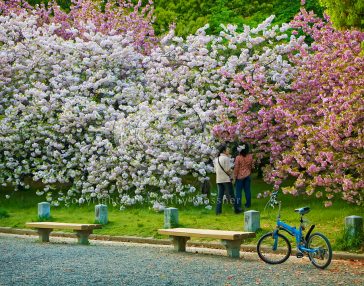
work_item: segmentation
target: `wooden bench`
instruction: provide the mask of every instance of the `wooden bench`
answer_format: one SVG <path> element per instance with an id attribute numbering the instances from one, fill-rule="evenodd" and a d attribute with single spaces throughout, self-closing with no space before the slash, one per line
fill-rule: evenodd
<path id="1" fill-rule="evenodd" d="M 255 237 L 255 233 L 253 232 L 224 231 L 222 230 L 196 229 L 186 228 L 175 228 L 173 229 L 159 229 L 158 232 L 164 235 L 169 235 L 173 242 L 175 251 L 184 252 L 186 249 L 186 242 L 192 237 L 211 238 L 220 239 L 223 244 L 227 250 L 227 256 L 234 258 L 240 258 L 240 246 L 242 241 L 247 238 L 251 238 Z"/>
<path id="2" fill-rule="evenodd" d="M 35 228 L 39 234 L 39 238 L 41 242 L 49 242 L 49 234 L 55 229 L 71 229 L 75 231 L 78 239 L 78 243 L 88 245 L 89 243 L 88 238 L 91 233 L 92 235 L 93 229 L 99 229 L 103 226 L 99 224 L 84 224 L 68 223 L 46 222 L 27 222 L 26 226 L 31 228 Z"/>

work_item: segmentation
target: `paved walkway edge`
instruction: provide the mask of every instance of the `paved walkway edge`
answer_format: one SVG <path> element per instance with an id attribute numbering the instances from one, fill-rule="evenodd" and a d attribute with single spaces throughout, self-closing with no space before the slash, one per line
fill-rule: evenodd
<path id="1" fill-rule="evenodd" d="M 102 235 L 92 234 L 89 239 L 94 240 L 113 241 L 122 242 L 143 243 L 147 244 L 168 245 L 172 245 L 171 241 L 167 239 L 161 239 L 147 238 L 128 236 L 120 236 Z M 340 260 L 359 260 L 364 261 L 364 254 L 359 254 L 344 252 L 333 252 L 333 259 Z M 0 233 L 4 233 L 22 235 L 38 235 L 37 231 L 33 230 L 26 229 L 22 229 L 7 227 L 0 227 Z M 188 241 L 186 246 L 191 246 L 207 248 L 220 249 L 225 249 L 223 245 L 216 243 L 200 242 Z M 53 232 L 49 235 L 52 237 L 67 237 L 76 238 L 76 234 L 71 233 L 57 232 Z M 241 245 L 241 250 L 247 252 L 256 252 L 256 245 Z M 293 250 L 291 255 L 295 255 L 295 251 Z"/>

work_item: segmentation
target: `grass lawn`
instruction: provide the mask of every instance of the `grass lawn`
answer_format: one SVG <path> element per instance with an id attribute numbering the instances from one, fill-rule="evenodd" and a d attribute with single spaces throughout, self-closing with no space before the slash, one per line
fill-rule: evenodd
<path id="1" fill-rule="evenodd" d="M 340 250 L 340 246 L 334 244 L 341 235 L 344 225 L 344 217 L 351 215 L 364 216 L 364 211 L 363 207 L 348 204 L 339 200 L 335 201 L 332 207 L 324 208 L 322 201 L 315 198 L 301 196 L 295 197 L 281 195 L 282 205 L 282 220 L 290 224 L 299 226 L 299 216 L 293 210 L 298 207 L 311 206 L 311 212 L 305 216 L 311 223 L 316 225 L 316 230 L 325 234 L 330 240 L 335 250 Z M 98 234 L 135 236 L 144 237 L 165 238 L 157 233 L 157 229 L 163 227 L 164 215 L 146 207 L 132 207 L 122 211 L 109 205 L 109 223 L 100 230 L 94 230 Z M 244 214 L 234 215 L 231 205 L 224 205 L 223 214 L 219 216 L 214 215 L 214 209 L 208 210 L 202 207 L 198 208 L 188 206 L 179 208 L 179 221 L 181 227 L 201 228 L 243 231 Z M 13 193 L 10 199 L 5 199 L 5 192 L 1 190 L 0 202 L 0 226 L 5 226 L 19 228 L 25 228 L 25 222 L 37 221 L 37 202 L 45 201 L 43 197 L 39 197 L 32 191 L 20 191 Z M 262 230 L 257 233 L 257 237 L 247 242 L 254 245 L 262 234 L 274 228 L 277 209 L 271 209 L 264 211 L 264 207 L 268 199 L 256 199 L 257 192 L 269 190 L 269 186 L 254 176 L 252 182 L 252 209 L 260 211 L 261 217 L 261 226 Z M 84 206 L 60 207 L 51 207 L 51 221 L 66 222 L 94 223 L 94 205 L 82 205 Z M 5 211 L 9 217 L 1 215 Z M 363 247 L 358 251 L 363 253 Z M 217 192 L 214 188 L 211 192 Z"/>

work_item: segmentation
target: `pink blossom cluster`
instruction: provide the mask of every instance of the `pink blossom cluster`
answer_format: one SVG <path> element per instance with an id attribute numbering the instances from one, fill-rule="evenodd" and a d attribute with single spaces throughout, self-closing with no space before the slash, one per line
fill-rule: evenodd
<path id="1" fill-rule="evenodd" d="M 294 73 L 290 72 L 284 75 L 286 82 L 278 84 L 272 76 L 256 65 L 253 75 L 240 74 L 234 75 L 236 81 L 245 91 L 246 96 L 237 100 L 227 101 L 228 106 L 233 109 L 233 120 L 226 120 L 214 130 L 218 133 L 227 130 L 232 137 L 251 142 L 255 146 L 258 159 L 268 155 L 270 162 L 265 168 L 265 178 L 278 189 L 285 178 L 294 178 L 294 183 L 291 187 L 283 188 L 283 191 L 297 194 L 304 192 L 309 195 L 316 194 L 317 198 L 326 196 L 325 206 L 330 206 L 335 194 L 350 203 L 363 204 L 364 174 L 363 152 L 364 146 L 363 128 L 364 112 L 364 58 L 361 49 L 361 44 L 364 39 L 364 33 L 356 30 L 339 31 L 334 28 L 328 18 L 324 20 L 302 10 L 290 24 L 293 30 L 291 34 L 304 35 L 308 41 L 299 43 L 284 57 L 295 69 Z M 261 71 L 266 72 L 263 77 L 258 76 Z"/>
<path id="2" fill-rule="evenodd" d="M 34 8 L 25 1 L 19 0 L 0 0 L 0 14 L 5 15 L 12 13 L 20 14 L 21 13 L 26 13 L 39 16 L 37 19 L 38 25 L 49 24 L 55 24 L 54 32 L 65 39 L 74 39 L 77 37 L 88 39 L 90 30 L 107 35 L 127 35 L 133 39 L 132 44 L 140 51 L 148 52 L 157 42 L 152 25 L 153 15 L 153 2 L 149 1 L 144 7 L 141 0 L 135 6 L 131 1 L 125 0 L 115 0 L 107 1 L 103 12 L 101 8 L 102 1 L 80 0 L 72 0 L 72 4 L 69 12 L 63 11 L 55 1 L 49 3 L 47 7 L 43 4 Z"/>

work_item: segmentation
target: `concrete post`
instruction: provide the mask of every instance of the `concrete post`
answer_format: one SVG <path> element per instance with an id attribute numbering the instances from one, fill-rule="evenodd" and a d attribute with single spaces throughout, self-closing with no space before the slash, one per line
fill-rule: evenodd
<path id="1" fill-rule="evenodd" d="M 78 243 L 84 245 L 88 245 L 90 244 L 88 239 L 90 234 L 92 234 L 93 231 L 91 230 L 77 230 L 76 233 L 76 235 L 78 239 Z"/>
<path id="2" fill-rule="evenodd" d="M 39 240 L 42 242 L 49 242 L 49 237 L 50 233 L 54 230 L 52 229 L 43 229 L 39 228 L 38 230 L 37 228 L 37 231 L 39 235 Z"/>
<path id="3" fill-rule="evenodd" d="M 260 215 L 259 211 L 251 210 L 244 212 L 244 231 L 250 232 L 254 232 L 260 228 Z"/>
<path id="4" fill-rule="evenodd" d="M 171 239 L 173 243 L 175 251 L 181 252 L 185 252 L 186 250 L 186 244 L 190 237 L 185 237 L 171 236 Z"/>
<path id="5" fill-rule="evenodd" d="M 354 236 L 362 233 L 363 231 L 363 219 L 361 216 L 357 216 L 353 215 L 351 216 L 345 217 L 345 228 L 350 236 Z"/>
<path id="6" fill-rule="evenodd" d="M 232 258 L 240 258 L 240 250 L 241 240 L 221 240 L 222 243 L 225 247 L 227 251 L 227 255 Z"/>
<path id="7" fill-rule="evenodd" d="M 40 202 L 42 203 L 38 203 L 38 218 L 41 219 L 49 219 L 50 217 L 50 203 L 46 202 Z"/>
<path id="8" fill-rule="evenodd" d="M 178 226 L 178 209 L 176 208 L 166 208 L 164 211 L 164 228 L 173 228 Z"/>
<path id="9" fill-rule="evenodd" d="M 95 206 L 95 220 L 99 223 L 104 225 L 108 223 L 108 212 L 107 205 L 100 204 Z"/>

